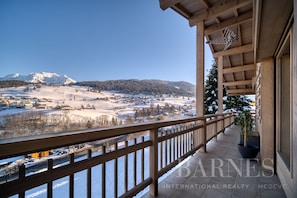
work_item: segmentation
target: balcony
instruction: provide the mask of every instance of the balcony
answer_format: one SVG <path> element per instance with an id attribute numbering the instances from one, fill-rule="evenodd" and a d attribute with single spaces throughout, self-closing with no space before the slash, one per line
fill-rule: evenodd
<path id="1" fill-rule="evenodd" d="M 10 172 L 6 169 L 2 169 L 0 189 L 1 193 L 0 197 L 7 197 L 17 195 L 21 197 L 31 197 L 37 194 L 43 197 L 73 197 L 77 196 L 88 197 L 131 197 L 136 195 L 147 197 L 154 196 L 163 197 L 183 195 L 190 197 L 204 195 L 214 195 L 218 193 L 228 196 L 240 196 L 243 190 L 247 196 L 255 195 L 264 197 L 276 192 L 280 197 L 284 195 L 281 185 L 274 174 L 261 172 L 258 165 L 260 161 L 248 161 L 241 158 L 237 148 L 237 144 L 239 140 L 239 128 L 233 125 L 234 121 L 234 115 L 230 113 L 184 119 L 149 123 L 119 127 L 72 132 L 3 140 L 0 141 L 0 159 L 18 156 L 24 156 L 36 152 L 47 151 L 59 148 L 68 148 L 68 153 L 58 157 L 46 157 L 32 165 L 19 163 L 15 172 Z M 82 148 L 78 150 L 69 152 L 69 148 L 78 148 L 77 144 Z M 149 187 L 149 192 L 145 194 Z"/>
<path id="2" fill-rule="evenodd" d="M 51 151 L 63 148 L 63 154 L 67 149 L 67 154 L 45 157 L 30 164 L 22 162 L 9 168 L 1 168 L 1 174 L 0 197 L 6 197 L 16 195 L 20 197 L 30 196 L 35 193 L 44 193 L 44 197 L 53 197 L 58 193 L 59 185 L 64 184 L 64 197 L 72 197 L 78 193 L 84 192 L 84 196 L 90 197 L 95 194 L 101 197 L 132 197 L 149 186 L 151 195 L 158 195 L 158 179 L 184 159 L 196 153 L 198 149 L 206 151 L 206 143 L 222 132 L 234 122 L 234 114 L 227 113 L 201 117 L 141 124 L 101 129 L 96 129 L 63 133 L 58 133 L 0 140 L 0 159 L 4 159 L 19 156 L 27 156 L 37 152 Z M 83 179 L 82 185 L 77 182 L 78 178 Z"/>
<path id="3" fill-rule="evenodd" d="M 284 197 L 283 188 L 288 197 L 297 197 L 296 156 L 297 127 L 296 116 L 296 52 L 295 48 L 296 44 L 296 12 L 294 8 L 294 1 L 286 1 L 216 0 L 212 1 L 176 0 L 160 0 L 161 9 L 171 8 L 189 21 L 190 26 L 197 26 L 197 54 L 196 77 L 197 81 L 196 110 L 203 115 L 204 95 L 204 53 L 205 37 L 218 64 L 218 98 L 219 112 L 223 111 L 223 85 L 229 95 L 256 94 L 257 108 L 256 112 L 258 128 L 261 138 L 261 156 L 254 161 L 241 159 L 236 147 L 238 139 L 238 129 L 232 125 L 234 120 L 233 115 L 223 114 L 179 120 L 134 125 L 104 129 L 98 129 L 7 140 L 0 140 L 0 160 L 8 158 L 61 148 L 70 150 L 61 158 L 53 158 L 38 162 L 38 167 L 20 163 L 19 165 L 7 170 L 1 171 L 0 190 L 0 197 L 15 196 L 21 197 L 39 195 L 46 197 L 72 197 L 77 196 L 92 197 L 129 197 L 137 195 L 149 186 L 149 192 L 144 197 L 156 196 L 163 197 L 223 196 L 230 197 Z M 259 169 L 263 159 L 270 159 L 279 177 Z M 228 32 L 236 33 L 238 38 L 227 45 L 219 45 L 218 40 L 229 38 L 220 36 Z M 84 145 L 78 154 L 70 149 L 78 145 Z M 164 179 L 165 174 L 175 166 L 179 167 Z M 120 140 L 120 142 L 108 141 L 110 138 Z M 140 131 L 142 137 L 135 138 Z M 284 67 L 286 75 L 281 74 Z M 285 103 L 287 108 L 281 108 Z M 184 164 L 180 166 L 183 159 Z"/>
<path id="4" fill-rule="evenodd" d="M 255 95 L 256 105 L 256 128 L 260 135 L 260 152 L 261 158 L 270 161 L 269 167 L 273 168 L 284 188 L 287 197 L 297 197 L 297 161 L 296 144 L 297 140 L 296 125 L 296 90 L 296 51 L 294 47 L 297 43 L 296 36 L 296 11 L 294 1 L 246 0 L 239 1 L 231 0 L 216 0 L 212 1 L 206 0 L 197 1 L 193 0 L 159 0 L 161 9 L 166 10 L 172 10 L 183 17 L 192 26 L 196 27 L 196 76 L 197 102 L 196 106 L 197 112 L 203 112 L 204 92 L 199 90 L 204 90 L 205 52 L 205 39 L 217 64 L 218 90 L 218 113 L 223 112 L 223 90 L 225 90 L 228 96 Z"/>
<path id="5" fill-rule="evenodd" d="M 238 151 L 237 146 L 240 136 L 240 130 L 239 126 L 233 125 L 226 129 L 224 133 L 219 134 L 216 141 L 212 141 L 207 144 L 207 153 L 198 152 L 180 166 L 166 178 L 159 183 L 159 190 L 158 197 L 181 197 L 185 198 L 200 197 L 270 197 L 286 197 L 283 188 L 288 187 L 282 185 L 276 175 L 270 172 L 266 172 L 261 169 L 261 157 L 259 156 L 254 159 L 243 159 Z M 147 193 L 144 198 L 152 197 Z"/>

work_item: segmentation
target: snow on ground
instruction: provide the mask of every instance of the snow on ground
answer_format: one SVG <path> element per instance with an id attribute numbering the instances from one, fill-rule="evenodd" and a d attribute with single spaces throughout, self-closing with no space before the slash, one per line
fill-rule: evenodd
<path id="1" fill-rule="evenodd" d="M 36 103 L 37 100 L 41 107 L 41 104 L 49 110 L 39 109 L 36 110 L 42 110 L 51 114 L 51 113 L 58 114 L 63 114 L 67 109 L 67 115 L 75 119 L 81 117 L 90 118 L 94 119 L 102 115 L 106 115 L 110 117 L 118 117 L 133 116 L 136 109 L 148 108 L 153 104 L 154 107 L 158 106 L 165 106 L 166 104 L 173 105 L 178 108 L 183 106 L 190 107 L 195 107 L 194 98 L 182 97 L 183 96 L 176 97 L 165 95 L 161 98 L 158 98 L 154 96 L 145 95 L 141 94 L 137 95 L 124 94 L 110 91 L 94 92 L 90 91 L 89 87 L 77 86 L 52 86 L 42 85 L 42 88 L 35 88 L 32 86 L 25 92 L 25 86 L 14 88 L 4 88 L 0 89 L 0 98 L 8 97 L 12 98 L 10 102 L 22 103 L 27 102 Z M 32 108 L 11 108 L 0 111 L 0 115 L 15 114 L 32 110 Z M 65 110 L 52 110 L 58 106 L 63 106 Z M 23 101 L 19 101 L 21 97 Z"/>
<path id="2" fill-rule="evenodd" d="M 144 108 L 154 107 L 155 109 L 158 105 L 161 107 L 174 105 L 176 109 L 186 109 L 190 112 L 193 111 L 192 107 L 195 107 L 195 98 L 183 97 L 182 96 L 176 97 L 165 95 L 162 97 L 151 96 L 142 94 L 136 95 L 124 94 L 110 91 L 94 92 L 90 91 L 88 87 L 74 86 L 50 86 L 42 85 L 41 88 L 35 88 L 32 86 L 26 91 L 26 87 L 10 88 L 4 88 L 0 89 L 0 102 L 8 102 L 14 105 L 17 105 L 27 103 L 34 103 L 36 107 L 16 108 L 0 108 L 0 122 L 1 124 L 1 119 L 4 115 L 15 114 L 31 111 L 42 111 L 48 114 L 65 114 L 72 120 L 78 120 L 86 118 L 97 119 L 95 118 L 104 115 L 109 116 L 110 120 L 113 117 L 123 118 L 134 115 L 136 108 L 140 110 Z M 31 190 L 27 192 L 28 197 L 44 197 L 46 192 L 44 185 Z M 55 181 L 54 188 L 55 189 L 54 193 L 60 192 L 64 193 L 68 191 L 63 190 L 67 183 L 64 178 L 63 180 Z M 83 175 L 75 179 L 76 183 L 80 185 L 85 182 Z M 184 111 L 182 110 L 174 118 L 182 118 Z M 54 110 L 58 106 L 68 107 L 63 110 Z M 108 192 L 112 194 L 113 190 L 108 189 Z M 36 108 L 41 106 L 45 108 Z M 145 160 L 149 159 L 145 156 Z M 114 178 L 112 174 L 110 178 Z M 100 192 L 100 188 L 96 194 Z M 124 171 L 118 171 L 121 173 Z"/>

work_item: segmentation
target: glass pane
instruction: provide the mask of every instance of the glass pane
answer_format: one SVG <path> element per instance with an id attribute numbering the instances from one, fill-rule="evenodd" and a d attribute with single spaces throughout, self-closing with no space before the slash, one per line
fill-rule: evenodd
<path id="1" fill-rule="evenodd" d="M 280 61 L 281 62 L 280 69 L 281 74 L 280 75 L 280 108 L 280 150 L 282 157 L 289 169 L 290 167 L 290 134 L 291 128 L 290 124 L 291 116 L 290 112 L 291 106 L 291 100 L 290 85 L 291 81 L 290 74 L 290 50 L 289 39 L 287 39 L 287 41 L 282 52 L 282 55 Z"/>

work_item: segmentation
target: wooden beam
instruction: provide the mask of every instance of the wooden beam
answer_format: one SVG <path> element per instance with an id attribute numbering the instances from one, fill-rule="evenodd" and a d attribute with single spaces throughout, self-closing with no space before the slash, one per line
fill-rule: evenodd
<path id="1" fill-rule="evenodd" d="M 232 73 L 240 72 L 245 71 L 254 70 L 256 69 L 256 65 L 254 64 L 251 64 L 247 65 L 239 66 L 228 68 L 223 69 L 223 74 Z"/>
<path id="2" fill-rule="evenodd" d="M 254 1 L 253 9 L 254 13 L 254 21 L 253 32 L 255 32 L 255 35 L 252 37 L 254 45 L 254 63 L 258 62 L 257 60 L 258 54 L 258 50 L 259 40 L 260 30 L 262 6 L 262 1 Z"/>
<path id="3" fill-rule="evenodd" d="M 252 20 L 252 12 L 247 12 L 237 17 L 232 18 L 221 23 L 210 26 L 205 29 L 205 34 L 208 35 L 213 33 L 219 31 L 223 30 L 228 27 L 238 25 L 246 22 Z"/>
<path id="4" fill-rule="evenodd" d="M 232 86 L 248 85 L 252 85 L 252 80 L 245 80 L 241 81 L 237 81 L 229 82 L 224 82 L 223 84 L 225 87 Z"/>
<path id="5" fill-rule="evenodd" d="M 206 8 L 210 8 L 211 6 L 208 0 L 200 0 L 204 5 Z"/>
<path id="6" fill-rule="evenodd" d="M 237 9 L 234 10 L 234 14 L 237 18 L 239 14 Z"/>
<path id="7" fill-rule="evenodd" d="M 210 44 L 208 45 L 212 53 L 214 53 L 214 50 L 213 45 Z M 210 42 L 210 37 L 207 35 L 205 35 L 205 36 L 208 42 L 209 40 Z"/>
<path id="8" fill-rule="evenodd" d="M 162 10 L 166 10 L 168 8 L 173 6 L 181 1 L 182 0 L 160 0 L 160 7 Z"/>
<path id="9" fill-rule="evenodd" d="M 172 6 L 171 8 L 178 13 L 187 19 L 189 19 L 191 14 L 192 13 L 188 13 L 190 12 L 184 8 L 181 4 L 177 3 L 177 4 Z"/>
<path id="10" fill-rule="evenodd" d="M 228 56 L 226 57 L 229 65 L 229 68 L 232 67 L 231 59 L 230 56 Z M 231 76 L 232 77 L 232 81 L 235 81 L 235 77 L 233 72 Z"/>
<path id="11" fill-rule="evenodd" d="M 230 90 L 226 90 L 227 93 L 230 94 L 245 93 L 251 93 L 254 91 L 251 89 L 234 89 Z"/>
<path id="12" fill-rule="evenodd" d="M 204 20 L 208 20 L 206 19 L 217 17 L 221 15 L 229 12 L 252 3 L 252 0 L 221 0 L 212 7 L 202 12 L 198 13 L 191 17 L 189 21 L 191 27 L 192 26 L 193 26 Z"/>
<path id="13" fill-rule="evenodd" d="M 221 23 L 221 22 L 218 17 L 216 17 L 214 18 L 217 24 Z"/>
<path id="14" fill-rule="evenodd" d="M 228 94 L 227 92 L 228 96 L 236 96 L 249 95 L 255 95 L 255 93 L 253 92 L 249 93 L 240 93 Z"/>
<path id="15" fill-rule="evenodd" d="M 244 45 L 239 47 L 232 48 L 224 51 L 220 51 L 213 54 L 214 57 L 216 58 L 220 56 L 225 56 L 237 54 L 248 52 L 254 51 L 253 50 L 253 45 L 251 44 L 246 44 L 248 45 Z"/>

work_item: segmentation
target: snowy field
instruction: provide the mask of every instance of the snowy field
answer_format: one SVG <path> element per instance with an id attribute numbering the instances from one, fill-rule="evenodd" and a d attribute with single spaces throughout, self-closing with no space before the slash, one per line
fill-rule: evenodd
<path id="1" fill-rule="evenodd" d="M 120 93 L 103 91 L 99 93 L 90 91 L 89 87 L 75 86 L 48 86 L 44 85 L 40 88 L 30 88 L 29 91 L 24 91 L 26 87 L 10 88 L 4 88 L 0 89 L 0 98 L 8 100 L 12 105 L 24 105 L 25 102 L 30 107 L 20 108 L 9 108 L 0 110 L 0 116 L 11 114 L 15 114 L 27 111 L 44 111 L 48 114 L 54 113 L 57 114 L 63 114 L 67 109 L 67 115 L 73 119 L 86 118 L 90 118 L 94 119 L 102 115 L 124 119 L 128 116 L 134 117 L 135 110 L 139 109 L 159 106 L 163 108 L 166 104 L 170 106 L 172 105 L 182 110 L 176 113 L 177 116 L 183 116 L 184 110 L 188 110 L 195 106 L 194 97 L 181 97 L 183 96 L 176 97 L 165 95 L 161 97 L 140 94 L 136 95 L 124 94 Z M 58 106 L 63 107 L 63 110 L 53 110 Z M 31 107 L 32 105 L 36 107 Z"/>
<path id="2" fill-rule="evenodd" d="M 69 118 L 73 121 L 95 119 L 101 116 L 105 116 L 110 119 L 115 117 L 124 121 L 129 117 L 134 118 L 136 110 L 149 109 L 162 109 L 164 119 L 172 119 L 181 117 L 185 117 L 187 113 L 191 114 L 195 114 L 195 98 L 191 97 L 174 96 L 164 95 L 160 96 L 146 95 L 141 94 L 137 95 L 126 94 L 109 91 L 95 92 L 88 87 L 76 86 L 51 86 L 43 85 L 37 88 L 32 85 L 15 88 L 4 88 L 0 89 L 0 124 L 4 124 L 6 116 L 20 114 L 27 112 L 36 112 L 41 111 L 47 115 L 60 114 L 62 115 L 66 113 Z M 54 182 L 53 186 L 54 190 L 54 195 L 67 197 L 69 183 L 68 178 L 63 178 Z M 75 197 L 84 197 L 86 184 L 86 170 L 75 174 L 75 186 L 80 186 L 79 190 L 75 192 Z M 26 192 L 26 197 L 46 197 L 46 190 L 45 186 L 41 186 Z M 119 158 L 119 194 L 123 194 L 123 188 L 122 184 L 124 179 L 123 172 L 124 165 L 123 158 Z M 92 185 L 101 186 L 101 165 L 93 168 L 92 174 L 96 175 Z M 113 197 L 113 181 L 114 175 L 107 173 L 107 197 Z M 155 121 L 157 116 L 147 116 L 137 120 L 146 121 Z M 93 192 L 94 197 L 100 197 L 102 189 L 93 187 Z M 113 172 L 113 162 L 107 162 L 107 172 Z M 174 107 L 174 111 L 170 112 L 166 112 L 165 107 Z M 145 164 L 148 164 L 148 152 L 146 148 Z M 129 163 L 129 173 L 133 171 L 132 163 Z M 146 167 L 145 177 L 149 176 Z M 129 186 L 132 186 L 132 180 L 129 179 Z M 129 161 L 132 161 L 130 154 Z M 134 175 L 129 175 L 130 179 Z"/>
<path id="3" fill-rule="evenodd" d="M 55 114 L 65 114 L 67 111 L 67 116 L 72 120 L 95 119 L 100 116 L 106 116 L 110 118 L 115 117 L 119 119 L 124 120 L 130 117 L 134 117 L 135 112 L 144 108 L 165 108 L 165 106 L 175 106 L 175 113 L 164 113 L 164 119 L 171 119 L 186 116 L 186 113 L 195 113 L 195 99 L 187 97 L 163 95 L 159 96 L 145 95 L 141 94 L 137 95 L 124 94 L 110 91 L 94 92 L 87 87 L 75 86 L 49 86 L 43 85 L 39 88 L 32 86 L 29 87 L 7 88 L 0 89 L 0 98 L 1 104 L 9 104 L 8 107 L 1 106 L 0 115 L 0 124 L 5 122 L 4 118 L 8 115 L 18 114 L 26 112 L 37 111 L 42 111 L 48 115 Z M 75 174 L 75 186 L 81 187 L 74 190 L 80 189 L 74 193 L 76 197 L 85 197 L 86 188 L 86 170 Z M 67 197 L 69 183 L 68 178 L 63 178 L 54 182 L 53 186 L 54 190 L 54 195 Z M 93 168 L 92 174 L 97 175 L 92 182 L 94 186 L 92 194 L 96 197 L 100 197 L 102 189 L 100 188 L 101 184 L 101 165 Z M 26 192 L 26 197 L 46 197 L 46 186 L 41 186 Z M 114 174 L 107 174 L 107 197 L 113 197 L 113 182 Z M 119 158 L 119 184 L 122 184 L 124 180 L 123 170 L 124 166 L 123 158 Z M 112 173 L 113 166 L 113 162 L 107 162 L 107 172 Z M 145 164 L 148 164 L 148 152 L 146 148 L 145 153 Z M 119 194 L 123 194 L 123 186 L 119 185 Z M 129 163 L 129 173 L 133 171 L 132 163 Z M 129 186 L 132 186 L 132 180 L 129 179 Z M 148 176 L 147 167 L 144 176 Z M 57 106 L 65 108 L 57 110 Z M 147 117 L 141 121 L 149 121 Z M 129 155 L 129 161 L 131 161 L 132 156 Z M 133 178 L 133 175 L 129 175 L 128 178 Z M 151 118 L 150 120 L 155 120 L 155 118 Z M 138 181 L 140 179 L 138 175 Z"/>

